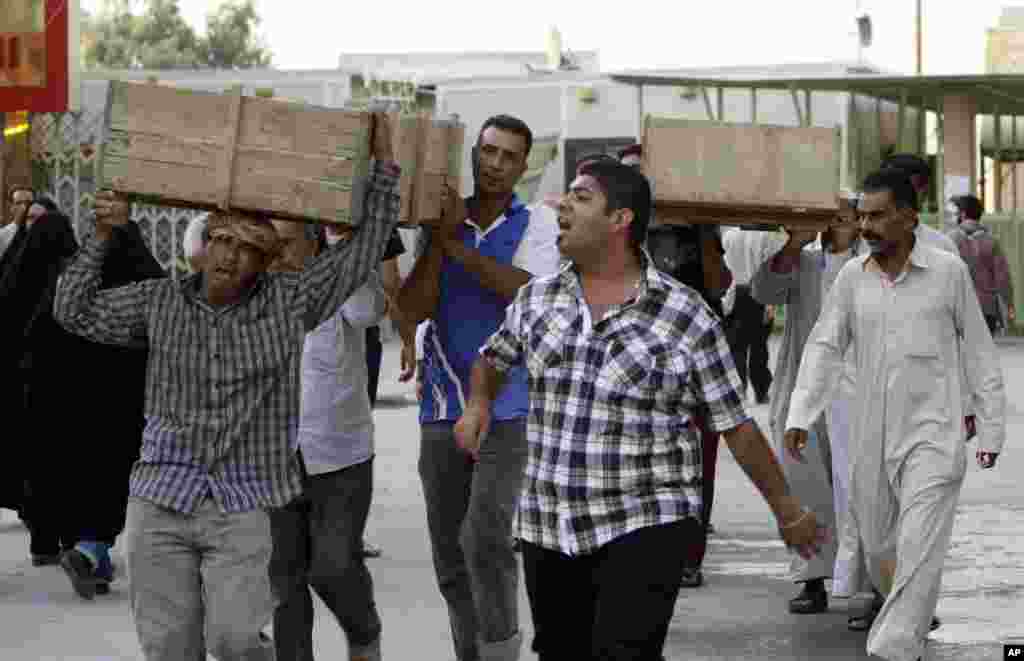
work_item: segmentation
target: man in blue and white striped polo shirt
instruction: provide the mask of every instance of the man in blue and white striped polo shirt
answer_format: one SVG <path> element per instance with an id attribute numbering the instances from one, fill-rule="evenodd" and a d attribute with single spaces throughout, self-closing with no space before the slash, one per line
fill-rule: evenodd
<path id="1" fill-rule="evenodd" d="M 439 587 L 448 605 L 455 650 L 460 661 L 517 659 L 521 642 L 517 612 L 518 565 L 512 546 L 512 527 L 521 487 L 526 453 L 525 426 L 527 395 L 524 369 L 518 369 L 493 407 L 493 423 L 477 462 L 456 447 L 453 429 L 466 401 L 470 368 L 485 340 L 500 326 L 507 306 L 520 288 L 534 276 L 554 272 L 558 267 L 557 226 L 553 211 L 545 206 L 526 207 L 512 191 L 526 169 L 533 133 L 520 119 L 501 115 L 486 120 L 473 150 L 475 191 L 466 201 L 449 192 L 445 220 L 426 229 L 416 265 L 402 289 L 398 306 L 413 324 L 430 319 L 424 342 L 420 471 L 427 507 L 428 524 Z"/>

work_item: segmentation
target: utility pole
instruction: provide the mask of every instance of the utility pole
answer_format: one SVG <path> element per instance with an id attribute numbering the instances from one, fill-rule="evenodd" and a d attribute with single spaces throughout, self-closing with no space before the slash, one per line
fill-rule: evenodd
<path id="1" fill-rule="evenodd" d="M 915 0 L 916 8 L 916 37 L 915 41 L 916 51 L 916 75 L 922 75 L 922 44 L 923 40 L 922 19 L 922 0 Z"/>

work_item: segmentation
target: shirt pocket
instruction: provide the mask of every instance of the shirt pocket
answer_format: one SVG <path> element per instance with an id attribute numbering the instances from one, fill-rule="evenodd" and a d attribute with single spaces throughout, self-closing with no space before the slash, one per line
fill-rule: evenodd
<path id="1" fill-rule="evenodd" d="M 568 336 L 572 322 L 563 313 L 555 311 L 541 316 L 531 326 L 529 334 L 526 364 L 530 377 L 534 379 L 542 377 L 550 371 L 559 371 L 568 366 L 566 357 Z"/>
<path id="2" fill-rule="evenodd" d="M 938 422 L 945 422 L 950 418 L 948 407 L 953 404 L 948 397 L 948 376 L 942 353 L 938 346 L 926 345 L 908 350 L 905 355 L 902 377 L 898 385 L 906 394 L 907 411 L 915 423 Z"/>
<path id="3" fill-rule="evenodd" d="M 610 390 L 639 399 L 653 399 L 660 393 L 665 393 L 673 390 L 675 383 L 668 358 L 667 348 L 659 344 L 644 344 L 625 342 L 613 339 L 608 343 L 603 366 L 598 377 Z"/>

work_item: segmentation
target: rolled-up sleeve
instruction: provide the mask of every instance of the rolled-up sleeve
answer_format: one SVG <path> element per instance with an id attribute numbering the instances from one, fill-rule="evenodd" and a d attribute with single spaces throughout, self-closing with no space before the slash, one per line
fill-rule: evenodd
<path id="1" fill-rule="evenodd" d="M 522 362 L 524 343 L 521 335 L 523 296 L 524 288 L 516 299 L 507 307 L 505 320 L 499 328 L 479 350 L 480 356 L 487 360 L 492 367 L 503 374 Z"/>
<path id="2" fill-rule="evenodd" d="M 54 319 L 69 332 L 99 343 L 135 347 L 146 343 L 150 307 L 156 288 L 168 285 L 165 279 L 148 280 L 121 287 L 101 290 L 103 264 L 108 246 L 89 236 L 60 278 L 54 300 Z"/>
<path id="3" fill-rule="evenodd" d="M 741 384 L 726 337 L 719 324 L 715 323 L 703 332 L 692 351 L 688 352 L 688 371 L 691 387 L 698 402 L 706 406 L 709 425 L 713 431 L 724 432 L 733 429 L 750 420 L 750 416 L 745 411 L 740 393 Z"/>

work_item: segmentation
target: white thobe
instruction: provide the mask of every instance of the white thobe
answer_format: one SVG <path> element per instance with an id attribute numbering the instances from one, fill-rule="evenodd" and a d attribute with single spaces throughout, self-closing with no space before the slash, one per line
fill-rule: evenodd
<path id="1" fill-rule="evenodd" d="M 920 657 L 938 599 L 943 562 L 951 536 L 956 504 L 966 467 L 966 453 L 962 427 L 964 390 L 974 393 L 980 450 L 999 453 L 1005 436 L 1003 379 L 994 345 L 981 312 L 967 268 L 959 257 L 916 243 L 903 274 L 891 282 L 868 256 L 854 258 L 842 269 L 806 345 L 786 427 L 808 430 L 826 407 L 837 386 L 847 348 L 854 349 L 857 394 L 852 407 L 853 435 L 859 446 L 852 465 L 850 525 L 855 528 L 873 584 L 885 588 L 882 563 L 895 563 L 895 573 L 884 605 L 868 636 L 867 652 L 892 661 L 912 661 Z"/>
<path id="2" fill-rule="evenodd" d="M 806 341 L 819 315 L 822 300 L 823 254 L 820 247 L 808 247 L 801 252 L 799 263 L 793 271 L 782 273 L 772 271 L 772 259 L 768 259 L 755 273 L 751 282 L 751 296 L 764 305 L 786 305 L 786 319 L 771 386 L 769 425 L 774 449 L 792 493 L 801 503 L 811 509 L 820 523 L 833 530 L 838 527 L 835 491 L 832 446 L 824 418 L 819 417 L 811 427 L 813 433 L 805 450 L 807 461 L 799 464 L 788 457 L 783 449 L 783 439 L 790 403 Z M 790 577 L 797 582 L 833 576 L 838 537 L 834 534 L 813 558 L 807 561 L 794 554 L 790 569 Z"/>

